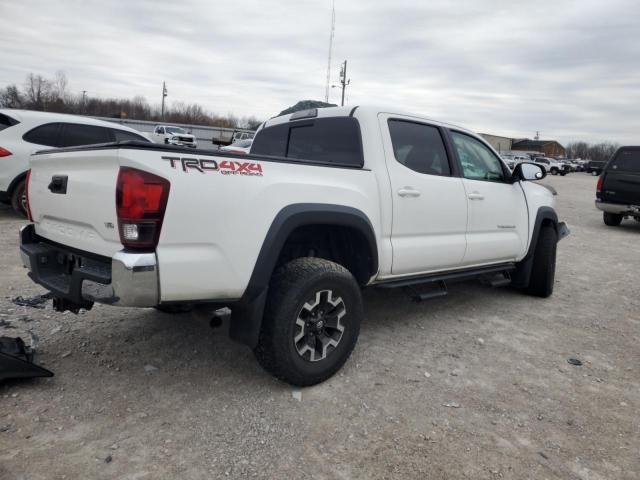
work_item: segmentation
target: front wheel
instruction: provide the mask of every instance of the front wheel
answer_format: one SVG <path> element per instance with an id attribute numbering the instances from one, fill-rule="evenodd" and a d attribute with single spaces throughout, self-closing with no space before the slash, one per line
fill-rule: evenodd
<path id="1" fill-rule="evenodd" d="M 598 176 L 599 174 L 598 172 L 594 170 L 594 171 L 591 172 L 592 176 Z"/>
<path id="2" fill-rule="evenodd" d="M 553 293 L 553 289 L 555 277 L 555 272 L 557 241 L 557 232 L 553 225 L 547 224 L 541 228 L 535 248 L 533 260 L 533 265 L 529 282 L 526 292 L 530 295 L 541 297 L 548 297 Z"/>
<path id="3" fill-rule="evenodd" d="M 606 212 L 603 212 L 603 220 L 606 226 L 619 226 L 621 223 L 623 219 L 623 215 Z"/>
<path id="4" fill-rule="evenodd" d="M 361 320 L 364 316 L 360 288 L 351 273 L 342 266 L 330 261 L 318 258 L 305 257 L 296 259 L 282 266 L 274 275 L 271 282 L 259 339 L 254 352 L 261 366 L 278 378 L 293 385 L 304 386 L 317 384 L 329 378 L 339 370 L 350 356 L 358 338 Z"/>
<path id="5" fill-rule="evenodd" d="M 554 167 L 550 169 L 550 173 L 553 175 L 557 175 L 558 173 L 558 169 Z"/>

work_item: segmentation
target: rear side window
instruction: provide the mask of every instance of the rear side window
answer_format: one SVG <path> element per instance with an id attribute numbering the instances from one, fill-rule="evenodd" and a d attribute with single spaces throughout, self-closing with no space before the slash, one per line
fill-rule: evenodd
<path id="1" fill-rule="evenodd" d="M 364 165 L 359 125 L 357 120 L 352 117 L 332 117 L 292 122 L 265 128 L 256 135 L 251 148 L 251 154 L 313 161 L 348 166 L 360 166 Z"/>
<path id="2" fill-rule="evenodd" d="M 50 123 L 35 128 L 26 133 L 23 137 L 23 140 L 27 142 L 39 145 L 54 147 L 59 147 L 59 131 L 61 127 L 61 123 Z"/>
<path id="3" fill-rule="evenodd" d="M 112 142 L 113 140 L 110 129 L 102 127 L 90 125 L 74 124 L 63 124 L 60 145 L 62 147 L 69 147 L 86 145 Z"/>
<path id="4" fill-rule="evenodd" d="M 17 124 L 20 122 L 8 115 L 4 114 L 0 114 L 0 131 Z"/>
<path id="5" fill-rule="evenodd" d="M 114 136 L 116 142 L 125 141 L 140 141 L 149 142 L 146 138 L 140 135 L 135 134 L 131 132 L 115 129 L 113 129 L 112 132 Z"/>
<path id="6" fill-rule="evenodd" d="M 640 173 L 640 150 L 620 150 L 611 163 L 609 170 L 628 172 L 636 173 Z"/>
<path id="7" fill-rule="evenodd" d="M 388 124 L 395 157 L 397 161 L 406 167 L 419 173 L 433 175 L 450 176 L 451 172 L 443 140 L 437 127 L 419 123 L 401 120 L 389 119 Z"/>

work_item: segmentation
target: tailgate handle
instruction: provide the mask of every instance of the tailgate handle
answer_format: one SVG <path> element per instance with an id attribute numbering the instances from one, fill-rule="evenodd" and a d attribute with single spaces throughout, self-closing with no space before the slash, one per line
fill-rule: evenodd
<path id="1" fill-rule="evenodd" d="M 53 175 L 51 182 L 48 187 L 51 192 L 55 194 L 67 194 L 67 189 L 68 175 Z"/>

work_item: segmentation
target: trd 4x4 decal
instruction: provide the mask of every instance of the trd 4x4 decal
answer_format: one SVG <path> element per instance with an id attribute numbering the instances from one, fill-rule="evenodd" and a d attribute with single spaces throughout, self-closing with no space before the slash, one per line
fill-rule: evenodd
<path id="1" fill-rule="evenodd" d="M 183 171 L 187 173 L 191 170 L 195 170 L 203 174 L 210 171 L 215 172 L 219 172 L 225 175 L 238 175 L 263 176 L 262 165 L 258 163 L 252 162 L 231 161 L 225 160 L 218 162 L 212 159 L 177 157 L 161 156 L 161 158 L 170 162 L 170 166 L 175 169 L 179 165 Z"/>

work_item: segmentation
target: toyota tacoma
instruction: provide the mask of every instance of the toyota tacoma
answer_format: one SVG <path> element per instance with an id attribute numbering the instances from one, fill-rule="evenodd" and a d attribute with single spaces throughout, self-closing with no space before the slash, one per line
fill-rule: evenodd
<path id="1" fill-rule="evenodd" d="M 338 107 L 303 111 L 270 119 L 259 128 L 249 154 L 242 157 L 216 151 L 193 151 L 168 145 L 125 142 L 34 153 L 27 183 L 27 204 L 31 223 L 21 229 L 21 256 L 31 279 L 54 293 L 54 306 L 58 311 L 88 309 L 96 302 L 113 306 L 152 307 L 167 311 L 191 307 L 231 310 L 230 337 L 252 348 L 260 364 L 277 377 L 297 386 L 322 382 L 339 370 L 355 347 L 364 313 L 361 288 L 401 288 L 419 300 L 446 294 L 447 282 L 476 278 L 495 286 L 510 285 L 534 296 L 547 297 L 553 292 L 557 242 L 569 232 L 567 226 L 558 220 L 551 191 L 534 182 L 546 176 L 542 166 L 522 162 L 512 172 L 483 138 L 462 128 L 418 116 L 369 107 Z"/>

